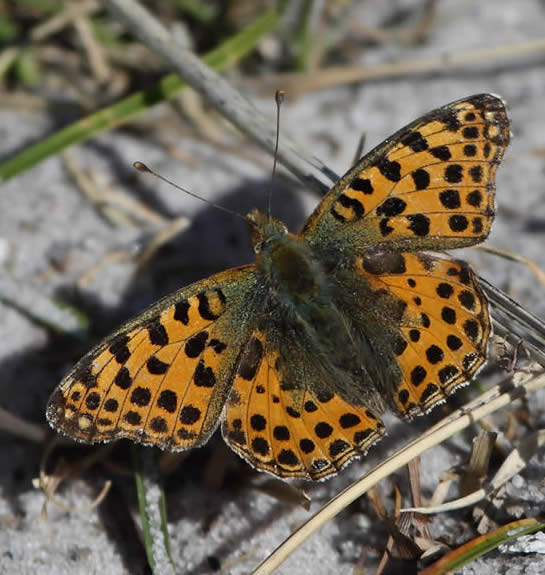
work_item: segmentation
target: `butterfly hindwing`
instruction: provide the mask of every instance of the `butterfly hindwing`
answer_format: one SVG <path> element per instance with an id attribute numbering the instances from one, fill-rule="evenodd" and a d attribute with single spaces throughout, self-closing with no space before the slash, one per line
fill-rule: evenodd
<path id="1" fill-rule="evenodd" d="M 386 382 L 384 389 L 388 404 L 399 414 L 407 416 L 425 412 L 471 378 L 485 362 L 490 324 L 488 305 L 474 274 L 466 263 L 446 257 L 420 253 L 394 253 L 356 257 L 353 262 L 354 282 L 339 288 L 338 293 L 353 294 L 349 299 L 339 300 L 339 307 L 349 310 L 355 329 L 361 332 L 371 332 L 370 341 L 376 356 L 382 356 L 382 366 L 387 372 L 381 379 Z M 363 298 L 374 304 L 363 308 L 357 302 Z M 373 332 L 368 326 L 382 324 L 382 330 Z"/>
<path id="2" fill-rule="evenodd" d="M 371 246 L 397 250 L 448 249 L 473 245 L 487 238 L 494 214 L 495 173 L 509 140 L 509 124 L 504 104 L 499 98 L 490 94 L 481 94 L 457 101 L 429 113 L 399 131 L 361 159 L 329 192 L 306 223 L 303 232 L 305 238 L 323 252 L 330 246 L 340 246 L 357 251 Z"/>
<path id="3" fill-rule="evenodd" d="M 216 427 L 233 378 L 242 345 L 246 340 L 263 299 L 258 286 L 254 265 L 227 271 L 191 285 L 161 300 L 141 315 L 126 324 L 83 358 L 64 379 L 50 399 L 46 415 L 54 427 L 81 441 L 108 441 L 125 437 L 173 451 L 203 444 Z"/>
<path id="4" fill-rule="evenodd" d="M 303 477 L 316 480 L 335 474 L 345 463 L 362 454 L 384 434 L 384 426 L 372 410 L 361 403 L 353 404 L 342 398 L 335 390 L 332 379 L 324 381 L 324 372 L 316 367 L 316 359 L 302 351 L 300 362 L 293 364 L 284 350 L 288 347 L 305 349 L 306 342 L 300 338 L 291 340 L 289 333 L 282 333 L 283 346 L 279 347 L 274 344 L 276 334 L 267 332 L 267 328 L 252 334 L 242 359 L 224 415 L 222 433 L 229 445 L 252 465 L 281 477 Z M 304 380 L 299 385 L 298 374 L 303 373 Z"/>

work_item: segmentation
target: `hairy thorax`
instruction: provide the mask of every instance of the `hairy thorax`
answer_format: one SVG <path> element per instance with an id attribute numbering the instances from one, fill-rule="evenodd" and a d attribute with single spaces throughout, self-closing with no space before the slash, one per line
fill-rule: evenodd
<path id="1" fill-rule="evenodd" d="M 361 356 L 358 343 L 348 321 L 335 304 L 332 283 L 321 262 L 314 254 L 310 245 L 303 239 L 275 227 L 275 219 L 267 223 L 270 228 L 260 230 L 263 234 L 256 250 L 256 259 L 258 267 L 264 275 L 269 288 L 270 305 L 274 307 L 281 306 L 284 310 L 281 316 L 285 322 L 282 329 L 304 330 L 305 334 L 304 341 L 310 341 L 317 352 L 317 361 L 324 361 L 324 367 L 330 371 L 330 376 L 337 371 L 337 379 L 348 379 L 346 386 L 351 388 L 362 375 Z"/>

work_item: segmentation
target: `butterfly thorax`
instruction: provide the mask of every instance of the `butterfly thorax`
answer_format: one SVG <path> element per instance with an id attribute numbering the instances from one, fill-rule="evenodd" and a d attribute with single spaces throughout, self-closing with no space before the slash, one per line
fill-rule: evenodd
<path id="1" fill-rule="evenodd" d="M 253 245 L 256 255 L 256 264 L 269 288 L 268 302 L 267 308 L 276 310 L 276 316 L 282 318 L 281 328 L 305 333 L 301 341 L 309 341 L 317 353 L 317 360 L 321 359 L 330 376 L 340 368 L 345 375 L 337 373 L 337 378 L 347 379 L 345 387 L 351 387 L 355 383 L 354 378 L 360 379 L 361 371 L 360 354 L 349 323 L 337 307 L 332 296 L 332 287 L 322 263 L 313 252 L 312 246 L 301 236 L 288 233 L 282 222 L 267 218 L 257 212 L 252 212 L 250 221 L 258 228 L 253 231 L 252 238 L 260 238 L 259 243 Z M 282 307 L 284 312 L 278 313 L 278 306 Z"/>
<path id="2" fill-rule="evenodd" d="M 314 302 L 324 304 L 329 303 L 328 282 L 322 266 L 317 258 L 313 255 L 311 246 L 300 236 L 288 233 L 287 229 L 283 223 L 260 213 L 256 209 L 247 216 L 251 225 L 252 243 L 256 256 L 256 265 L 264 276 L 267 283 L 283 302 L 289 306 L 300 306 Z"/>

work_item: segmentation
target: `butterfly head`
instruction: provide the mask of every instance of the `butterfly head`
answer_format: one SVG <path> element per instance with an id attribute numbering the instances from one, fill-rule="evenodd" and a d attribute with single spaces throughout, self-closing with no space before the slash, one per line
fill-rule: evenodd
<path id="1" fill-rule="evenodd" d="M 264 214 L 254 208 L 246 217 L 250 227 L 251 239 L 251 244 L 256 254 L 259 254 L 267 245 L 280 239 L 287 235 L 288 231 L 286 227 L 282 222 Z"/>

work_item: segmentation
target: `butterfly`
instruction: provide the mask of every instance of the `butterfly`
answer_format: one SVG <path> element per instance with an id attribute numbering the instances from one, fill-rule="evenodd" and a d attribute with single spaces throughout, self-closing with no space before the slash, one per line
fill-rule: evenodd
<path id="1" fill-rule="evenodd" d="M 117 330 L 81 359 L 53 392 L 46 409 L 51 426 L 79 441 L 102 442 L 123 438 L 177 452 L 205 444 L 220 423 L 225 442 L 251 465 L 280 477 L 300 477 L 316 480 L 331 476 L 352 459 L 365 453 L 385 432 L 380 416 L 388 408 L 404 419 L 427 412 L 472 378 L 485 361 L 491 325 L 486 297 L 469 265 L 440 252 L 478 244 L 488 236 L 494 215 L 495 172 L 511 136 L 504 102 L 493 94 L 479 94 L 450 103 L 409 124 L 359 160 L 326 194 L 298 235 L 289 233 L 282 222 L 254 210 L 247 217 L 256 262 L 230 269 L 183 288 L 161 300 Z"/>

